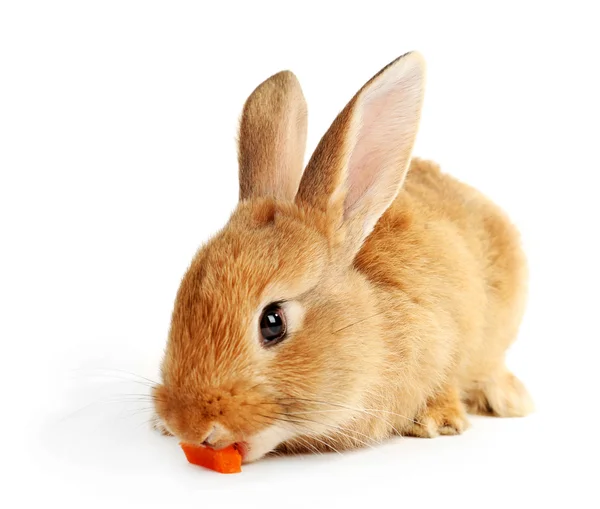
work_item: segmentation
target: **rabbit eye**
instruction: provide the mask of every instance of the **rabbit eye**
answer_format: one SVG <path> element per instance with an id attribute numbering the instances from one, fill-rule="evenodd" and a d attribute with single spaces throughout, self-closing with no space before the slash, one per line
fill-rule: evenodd
<path id="1" fill-rule="evenodd" d="M 285 315 L 282 309 L 279 305 L 274 304 L 267 307 L 263 312 L 260 321 L 260 329 L 263 345 L 267 346 L 271 346 L 283 340 L 286 335 L 286 322 Z"/>

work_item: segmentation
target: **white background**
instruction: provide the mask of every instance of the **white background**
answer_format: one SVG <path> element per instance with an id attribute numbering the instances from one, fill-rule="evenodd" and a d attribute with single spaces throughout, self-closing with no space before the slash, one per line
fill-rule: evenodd
<path id="1" fill-rule="evenodd" d="M 0 334 L 2 507 L 28 507 L 35 502 L 66 507 L 144 507 L 295 506 L 312 501 L 313 507 L 361 504 L 429 507 L 525 506 L 568 501 L 572 507 L 597 507 L 598 435 L 599 251 L 598 247 L 599 37 L 593 2 L 388 2 L 230 2 L 32 1 L 0 2 Z M 313 148 L 337 112 L 368 78 L 395 57 L 415 48 L 428 60 L 428 88 L 416 155 L 438 160 L 445 170 L 480 188 L 505 208 L 522 231 L 532 270 L 529 310 L 509 364 L 530 388 L 538 408 L 533 417 L 513 420 L 475 419 L 465 436 L 430 440 L 396 439 L 381 447 L 349 454 L 265 460 L 249 466 L 239 476 L 223 476 L 188 465 L 175 442 L 152 433 L 145 424 L 147 404 L 134 399 L 146 389 L 117 368 L 154 378 L 166 336 L 173 299 L 181 277 L 196 248 L 225 222 L 237 199 L 236 128 L 243 101 L 259 82 L 287 67 L 299 76 L 309 105 L 309 151 Z"/>

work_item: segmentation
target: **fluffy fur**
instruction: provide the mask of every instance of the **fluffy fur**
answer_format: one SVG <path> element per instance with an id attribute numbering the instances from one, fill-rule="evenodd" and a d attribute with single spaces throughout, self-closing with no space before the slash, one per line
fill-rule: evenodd
<path id="1" fill-rule="evenodd" d="M 259 86 L 246 102 L 240 128 L 240 203 L 225 227 L 199 250 L 183 279 L 176 298 L 162 371 L 163 383 L 153 391 L 159 427 L 185 441 L 223 447 L 234 441 L 244 443 L 244 462 L 253 461 L 274 450 L 289 452 L 339 450 L 364 446 L 397 434 L 425 437 L 460 433 L 468 427 L 466 411 L 504 416 L 525 416 L 533 406 L 525 388 L 504 366 L 505 353 L 515 339 L 525 306 L 526 266 L 516 229 L 498 207 L 473 189 L 447 175 L 431 162 L 411 158 L 422 104 L 425 71 L 422 57 L 412 52 L 392 62 L 365 85 L 338 116 L 302 172 L 307 109 L 297 79 L 289 72 L 277 74 Z M 270 349 L 259 341 L 259 318 L 265 305 L 282 300 L 289 327 L 288 338 Z"/>

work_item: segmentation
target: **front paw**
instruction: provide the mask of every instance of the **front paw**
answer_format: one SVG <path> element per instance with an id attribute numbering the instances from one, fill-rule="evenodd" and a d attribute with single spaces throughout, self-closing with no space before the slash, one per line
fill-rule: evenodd
<path id="1" fill-rule="evenodd" d="M 424 438 L 434 438 L 440 435 L 457 435 L 461 434 L 470 426 L 462 403 L 458 395 L 458 391 L 452 388 L 447 388 L 442 392 L 429 400 L 425 409 L 418 414 L 414 422 L 408 430 L 406 435 Z"/>

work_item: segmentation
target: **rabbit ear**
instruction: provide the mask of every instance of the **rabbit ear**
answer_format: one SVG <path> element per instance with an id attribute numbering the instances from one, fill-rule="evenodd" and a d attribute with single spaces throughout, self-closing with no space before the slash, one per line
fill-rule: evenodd
<path id="1" fill-rule="evenodd" d="M 425 62 L 418 53 L 408 53 L 392 62 L 367 82 L 341 112 L 321 140 L 309 162 L 302 178 L 296 200 L 327 213 L 331 222 L 332 231 L 341 231 L 343 235 L 343 253 L 352 259 L 378 220 L 398 194 L 408 169 L 422 109 L 425 75 Z"/>
<path id="2" fill-rule="evenodd" d="M 272 76 L 257 87 L 245 102 L 240 125 L 238 150 L 239 172 L 240 200 L 269 196 L 283 200 L 294 200 L 302 173 L 306 143 L 307 119 L 306 103 L 299 83 L 294 74 L 288 71 L 284 71 Z"/>

